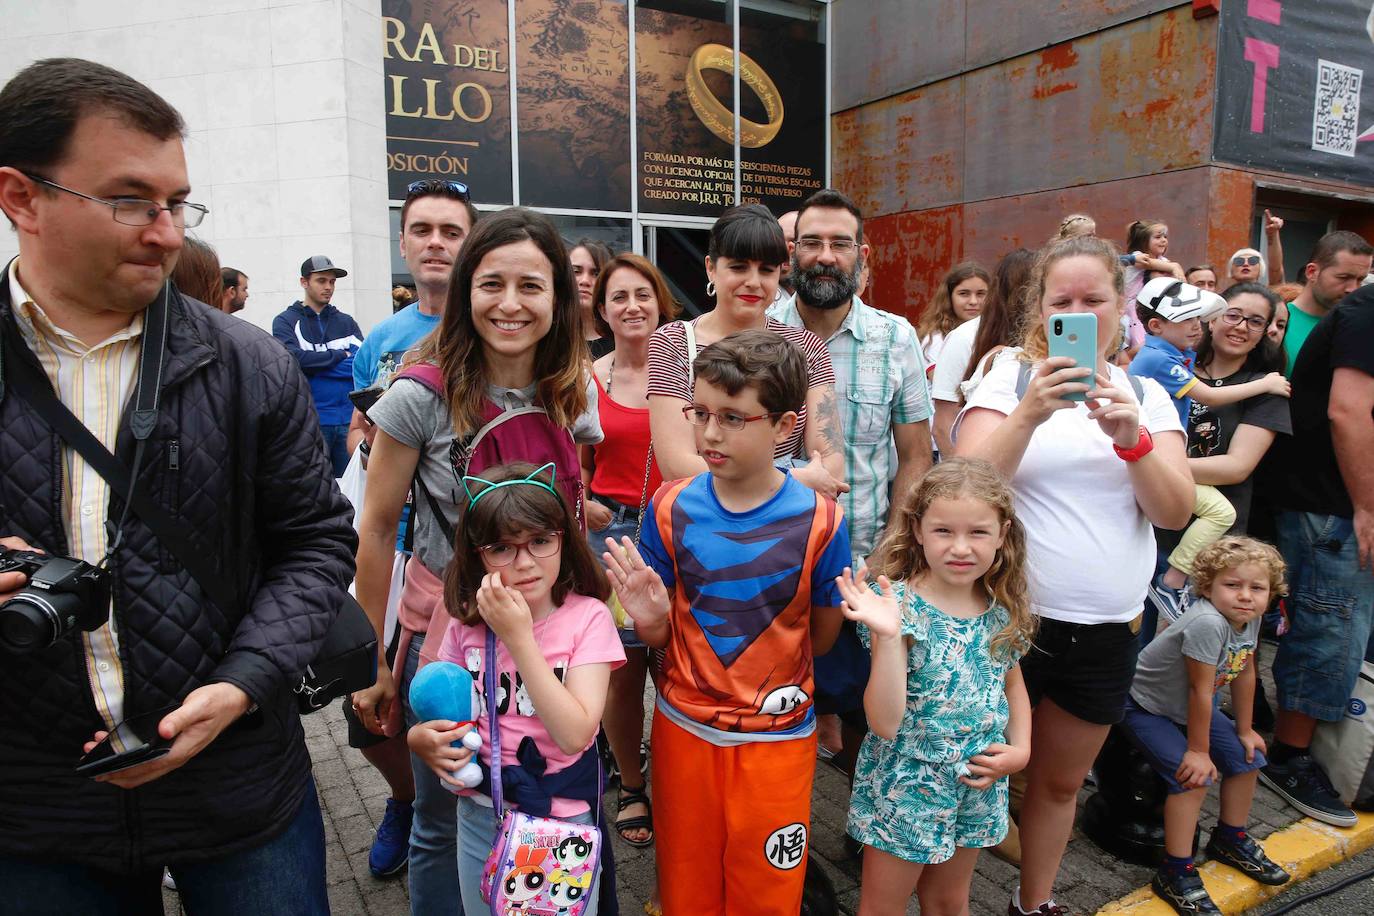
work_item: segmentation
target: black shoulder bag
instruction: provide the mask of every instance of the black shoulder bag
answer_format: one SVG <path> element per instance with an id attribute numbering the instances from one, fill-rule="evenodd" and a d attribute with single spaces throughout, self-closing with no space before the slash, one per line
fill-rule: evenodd
<path id="1" fill-rule="evenodd" d="M 134 485 L 150 437 L 156 426 L 163 370 L 165 364 L 170 285 L 165 283 L 161 295 L 146 311 L 135 400 L 130 427 L 136 442 L 132 470 L 115 456 L 62 403 L 41 371 L 15 353 L 11 334 L 0 334 L 3 357 L 0 376 L 43 417 L 60 437 L 76 450 L 125 502 L 124 514 L 115 530 L 111 554 L 120 542 L 124 520 L 132 510 L 199 584 L 210 600 L 228 615 L 239 605 L 236 588 L 223 577 L 196 535 Z M 345 594 L 343 605 L 328 630 L 320 652 L 293 689 L 300 713 L 314 712 L 342 695 L 367 688 L 376 682 L 376 633 L 362 608 L 352 596 Z"/>

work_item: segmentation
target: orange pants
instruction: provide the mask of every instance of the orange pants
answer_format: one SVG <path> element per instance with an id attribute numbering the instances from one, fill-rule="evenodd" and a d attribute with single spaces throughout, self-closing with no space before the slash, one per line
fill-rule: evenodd
<path id="1" fill-rule="evenodd" d="M 666 916 L 795 916 L 800 910 L 806 865 L 812 787 L 817 749 L 816 735 L 801 739 L 720 747 L 698 738 L 656 711 L 652 727 L 652 771 L 656 857 L 660 894 Z"/>

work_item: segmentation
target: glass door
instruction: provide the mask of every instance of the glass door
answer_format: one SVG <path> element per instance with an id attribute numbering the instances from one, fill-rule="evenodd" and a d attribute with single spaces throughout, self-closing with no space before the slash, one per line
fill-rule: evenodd
<path id="1" fill-rule="evenodd" d="M 644 254 L 661 272 L 680 307 L 681 318 L 694 318 L 713 307 L 714 299 L 706 295 L 706 281 L 705 261 L 709 237 L 709 222 L 641 220 Z"/>

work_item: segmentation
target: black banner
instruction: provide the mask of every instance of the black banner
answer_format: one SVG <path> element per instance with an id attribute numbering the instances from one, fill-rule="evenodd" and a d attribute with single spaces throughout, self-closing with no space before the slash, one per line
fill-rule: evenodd
<path id="1" fill-rule="evenodd" d="M 1365 0 L 1230 0 L 1222 5 L 1218 54 L 1214 154 L 1216 160 L 1307 177 L 1374 186 L 1374 86 L 1364 87 L 1363 76 L 1374 64 L 1374 1 Z"/>
<path id="2" fill-rule="evenodd" d="M 420 179 L 453 179 L 465 182 L 478 203 L 510 204 L 512 200 L 509 81 L 509 27 L 506 0 L 452 0 L 438 4 L 416 0 L 382 0 L 389 198 L 404 199 L 408 183 Z"/>

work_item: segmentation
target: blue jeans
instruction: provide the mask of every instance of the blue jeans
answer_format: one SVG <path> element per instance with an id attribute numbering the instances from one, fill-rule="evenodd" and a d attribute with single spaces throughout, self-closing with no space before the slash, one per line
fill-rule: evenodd
<path id="1" fill-rule="evenodd" d="M 248 913 L 266 916 L 329 916 L 325 876 L 325 848 L 322 818 L 314 783 L 311 779 L 297 815 L 280 835 L 258 847 L 197 864 L 170 867 L 185 909 L 195 916 L 237 916 Z M 133 874 L 120 874 L 78 864 L 0 857 L 0 886 L 4 894 L 3 912 L 17 916 L 59 913 L 80 913 L 86 916 L 162 913 L 161 867 Z"/>
<path id="2" fill-rule="evenodd" d="M 605 497 L 592 495 L 591 497 L 612 510 L 612 520 L 608 526 L 599 530 L 588 530 L 587 539 L 594 555 L 599 559 L 606 550 L 605 540 L 610 537 L 619 544 L 624 536 L 634 541 L 638 527 L 638 506 L 627 506 Z M 646 648 L 645 644 L 637 637 L 633 623 L 627 619 L 627 627 L 617 628 L 623 645 L 627 648 Z"/>
<path id="3" fill-rule="evenodd" d="M 323 435 L 326 453 L 332 463 L 334 478 L 341 478 L 346 471 L 350 458 L 350 454 L 347 448 L 347 440 L 348 424 L 338 425 L 322 425 L 321 430 Z"/>
<path id="4" fill-rule="evenodd" d="M 463 915 L 458 871 L 456 867 L 457 848 L 454 795 L 442 786 L 437 777 L 419 758 L 411 753 L 411 762 L 416 792 L 410 838 L 408 877 L 412 915 L 419 916 L 434 914 Z M 407 728 L 419 722 L 407 700 L 409 686 L 417 671 L 424 634 L 416 634 L 412 639 L 397 690 L 403 701 L 404 718 Z"/>
<path id="5" fill-rule="evenodd" d="M 458 865 L 463 891 L 463 905 L 467 913 L 488 913 L 491 907 L 481 899 L 481 878 L 486 861 L 495 846 L 499 825 L 492 808 L 481 805 L 466 796 L 459 796 L 457 825 L 458 841 Z M 585 898 L 589 901 L 582 916 L 596 916 L 598 908 L 598 883 L 601 875 L 599 870 Z M 589 824 L 593 822 L 592 812 L 565 819 L 577 823 Z"/>
<path id="6" fill-rule="evenodd" d="M 1280 547 L 1288 567 L 1290 631 L 1282 638 L 1272 669 L 1280 708 L 1325 721 L 1341 719 L 1358 677 L 1374 623 L 1374 571 L 1360 569 L 1352 519 L 1308 513 L 1281 512 L 1276 520 Z"/>

